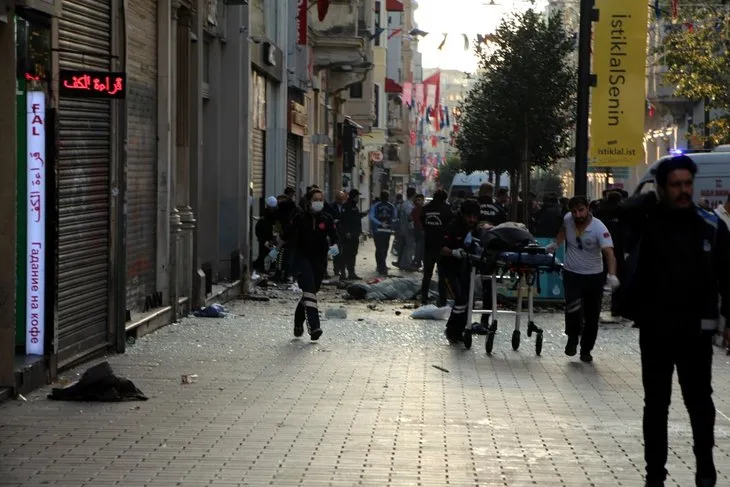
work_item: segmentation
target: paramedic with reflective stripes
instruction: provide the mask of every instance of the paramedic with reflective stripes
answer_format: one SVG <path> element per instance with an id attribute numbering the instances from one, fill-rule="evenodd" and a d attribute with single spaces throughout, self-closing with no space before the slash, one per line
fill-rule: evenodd
<path id="1" fill-rule="evenodd" d="M 727 226 L 718 215 L 694 205 L 692 197 L 697 166 L 690 156 L 682 155 L 666 159 L 657 166 L 655 173 L 657 193 L 651 192 L 632 197 L 619 206 L 619 221 L 627 227 L 629 240 L 626 276 L 621 276 L 625 287 L 619 309 L 624 317 L 634 320 L 638 326 L 644 396 L 643 427 L 647 487 L 665 486 L 668 451 L 668 411 L 672 394 L 673 375 L 675 367 L 692 430 L 696 469 L 695 486 L 712 487 L 717 484 L 717 475 L 713 459 L 715 408 L 712 398 L 712 342 L 721 315 L 727 318 L 730 313 L 730 236 Z"/>
<path id="2" fill-rule="evenodd" d="M 607 286 L 612 290 L 618 289 L 619 283 L 616 273 L 616 260 L 614 255 L 612 238 L 605 224 L 590 214 L 586 197 L 576 196 L 569 201 L 569 213 L 565 215 L 562 227 L 554 243 L 548 249 L 554 251 L 556 247 L 565 242 L 566 248 L 563 275 L 565 294 L 565 333 L 568 338 L 564 353 L 569 356 L 575 356 L 580 339 L 580 360 L 586 362 L 593 362 L 592 351 L 596 341 L 604 287 Z M 608 276 L 604 272 L 604 259 L 605 257 Z"/>
<path id="3" fill-rule="evenodd" d="M 445 279 L 447 290 L 454 296 L 454 306 L 447 322 L 445 334 L 450 343 L 457 343 L 461 341 L 467 324 L 467 308 L 469 289 L 470 267 L 466 261 L 467 255 L 467 250 L 471 244 L 470 240 L 473 232 L 478 228 L 480 212 L 479 202 L 469 199 L 461 203 L 460 214 L 452 224 L 446 230 L 441 251 L 440 271 L 444 271 L 443 276 L 438 276 Z"/>
<path id="4" fill-rule="evenodd" d="M 294 318 L 294 336 L 300 338 L 303 334 L 305 321 L 312 340 L 318 340 L 322 334 L 318 309 L 317 295 L 326 271 L 328 255 L 335 257 L 339 254 L 336 226 L 331 216 L 323 211 L 324 207 L 323 193 L 318 189 L 312 189 L 306 198 L 306 208 L 301 212 L 297 214 L 290 228 L 290 232 L 285 238 L 286 242 L 291 242 L 294 253 L 297 282 L 302 291 L 302 296 L 296 308 Z"/>

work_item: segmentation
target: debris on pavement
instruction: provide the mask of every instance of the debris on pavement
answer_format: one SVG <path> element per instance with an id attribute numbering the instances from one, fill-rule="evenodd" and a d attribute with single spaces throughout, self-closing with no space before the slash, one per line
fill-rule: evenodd
<path id="1" fill-rule="evenodd" d="M 197 374 L 183 374 L 181 377 L 181 384 L 191 384 L 195 382 L 199 377 Z"/>
<path id="2" fill-rule="evenodd" d="M 325 313 L 325 317 L 328 319 L 347 319 L 347 310 L 342 307 L 337 308 L 328 308 Z"/>
<path id="3" fill-rule="evenodd" d="M 138 400 L 145 401 L 149 399 L 129 380 L 114 375 L 111 366 L 105 361 L 86 370 L 80 380 L 62 388 L 53 388 L 51 393 L 47 397 L 52 400 L 96 402 L 118 402 Z"/>
<path id="4" fill-rule="evenodd" d="M 22 394 L 18 394 L 17 397 L 17 399 L 23 401 L 23 402 L 27 402 L 27 400 Z"/>
<path id="5" fill-rule="evenodd" d="M 432 367 L 436 369 L 446 373 L 450 373 L 450 371 L 449 370 L 442 367 L 436 365 L 432 365 Z"/>
<path id="6" fill-rule="evenodd" d="M 422 306 L 411 313 L 411 318 L 415 319 L 432 320 L 447 320 L 451 311 L 451 307 L 447 306 L 439 308 L 435 305 L 430 304 Z"/>
<path id="7" fill-rule="evenodd" d="M 405 301 L 410 300 L 420 294 L 421 286 L 421 280 L 414 278 L 399 278 L 397 279 L 387 279 L 374 284 L 354 283 L 347 287 L 347 292 L 350 297 L 357 299 L 388 301 L 389 300 L 400 300 Z"/>
<path id="8" fill-rule="evenodd" d="M 224 307 L 217 303 L 215 303 L 208 306 L 199 309 L 193 312 L 194 316 L 201 318 L 221 318 L 226 316 L 226 312 Z"/>

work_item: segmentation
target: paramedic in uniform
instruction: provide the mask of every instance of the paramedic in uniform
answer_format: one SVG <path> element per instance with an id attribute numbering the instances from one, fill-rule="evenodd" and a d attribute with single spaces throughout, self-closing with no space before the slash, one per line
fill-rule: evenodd
<path id="1" fill-rule="evenodd" d="M 369 215 L 370 226 L 373 236 L 375 247 L 375 256 L 378 275 L 387 275 L 387 269 L 386 260 L 394 225 L 397 221 L 397 210 L 395 206 L 389 202 L 389 192 L 383 191 L 380 196 L 380 201 L 376 203 L 371 207 Z"/>
<path id="2" fill-rule="evenodd" d="M 508 218 L 506 211 L 493 201 L 494 188 L 491 183 L 485 182 L 480 186 L 478 200 L 480 208 L 480 216 L 479 218 L 480 224 L 486 224 L 494 226 L 507 222 Z M 483 309 L 491 309 L 493 305 L 492 300 L 492 283 L 491 279 L 482 279 L 482 293 Z M 481 315 L 481 323 L 483 326 L 476 331 L 484 334 L 489 323 L 489 314 L 485 313 Z"/>
<path id="3" fill-rule="evenodd" d="M 556 242 L 547 247 L 550 252 L 565 242 L 566 248 L 563 275 L 565 294 L 565 333 L 568 337 L 565 354 L 572 357 L 576 354 L 580 335 L 580 360 L 586 362 L 592 362 L 593 358 L 591 353 L 596 341 L 604 287 L 605 284 L 613 290 L 618 288 L 619 282 L 616 276 L 616 263 L 611 235 L 603 222 L 592 216 L 588 209 L 589 203 L 585 197 L 575 196 L 568 202 L 570 212 L 564 216 L 563 225 L 556 238 Z M 604 274 L 604 257 L 609 275 Z M 581 324 L 583 331 L 581 336 Z"/>
<path id="4" fill-rule="evenodd" d="M 469 289 L 470 268 L 464 260 L 467 256 L 467 249 L 470 244 L 470 238 L 478 226 L 480 211 L 479 203 L 471 198 L 462 202 L 459 215 L 453 223 L 446 230 L 441 250 L 441 257 L 440 270 L 445 271 L 438 279 L 445 279 L 446 285 L 454 298 L 454 306 L 447 322 L 445 334 L 450 343 L 457 343 L 461 341 L 467 324 L 467 308 Z"/>
<path id="5" fill-rule="evenodd" d="M 714 487 L 717 475 L 713 459 L 715 409 L 712 398 L 712 342 L 720 314 L 727 318 L 730 309 L 730 258 L 730 237 L 727 226 L 716 214 L 696 206 L 692 200 L 694 178 L 698 168 L 691 158 L 683 155 L 668 159 L 657 167 L 655 175 L 657 191 L 638 195 L 627 200 L 619 208 L 619 220 L 627 227 L 629 240 L 627 266 L 628 273 L 623 277 L 625 288 L 621 310 L 624 316 L 638 324 L 644 394 L 643 432 L 646 467 L 646 487 L 664 486 L 668 452 L 667 421 L 675 366 L 684 401 L 690 418 L 696 461 L 696 487 Z M 722 307 L 718 301 L 718 293 L 721 297 Z"/>
<path id="6" fill-rule="evenodd" d="M 294 318 L 294 336 L 299 337 L 303 335 L 303 326 L 306 321 L 309 334 L 314 342 L 322 336 L 316 295 L 319 290 L 326 271 L 328 255 L 337 256 L 339 252 L 337 230 L 331 215 L 323 211 L 325 205 L 323 194 L 319 189 L 312 189 L 306 198 L 306 209 L 295 216 L 285 240 L 291 244 L 295 254 L 296 275 L 298 284 L 302 291 L 302 296 L 296 308 Z"/>
<path id="7" fill-rule="evenodd" d="M 433 276 L 434 267 L 438 264 L 438 271 L 439 275 L 438 282 L 439 295 L 438 302 L 439 307 L 445 306 L 447 297 L 446 284 L 443 267 L 440 262 L 440 254 L 446 229 L 453 219 L 453 213 L 447 202 L 447 192 L 438 189 L 433 196 L 433 200 L 423 207 L 420 218 L 424 231 L 424 250 L 423 277 L 421 291 L 421 304 L 427 304 L 429 295 L 430 284 Z"/>

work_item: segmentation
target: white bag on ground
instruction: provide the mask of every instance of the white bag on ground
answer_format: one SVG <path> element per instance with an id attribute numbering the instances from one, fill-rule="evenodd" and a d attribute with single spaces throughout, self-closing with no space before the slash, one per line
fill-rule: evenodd
<path id="1" fill-rule="evenodd" d="M 451 311 L 451 307 L 447 306 L 440 308 L 435 305 L 429 304 L 430 305 L 425 305 L 418 308 L 411 313 L 411 318 L 416 319 L 439 320 L 447 320 Z"/>

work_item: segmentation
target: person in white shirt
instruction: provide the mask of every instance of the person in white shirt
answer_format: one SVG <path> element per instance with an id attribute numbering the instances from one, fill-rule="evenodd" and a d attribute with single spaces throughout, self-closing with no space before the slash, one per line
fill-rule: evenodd
<path id="1" fill-rule="evenodd" d="M 581 333 L 581 324 L 583 324 L 583 332 L 580 338 L 580 360 L 586 362 L 592 362 L 593 358 L 591 353 L 596 342 L 604 285 L 614 290 L 618 288 L 619 282 L 616 276 L 616 263 L 611 235 L 604 223 L 591 215 L 587 198 L 578 195 L 570 200 L 568 206 L 570 213 L 565 215 L 562 228 L 548 250 L 554 251 L 559 245 L 566 244 L 565 260 L 563 271 L 566 304 L 565 313 L 565 333 L 568 337 L 565 353 L 569 356 L 576 355 Z M 608 277 L 604 273 L 603 258 L 607 263 Z"/>

